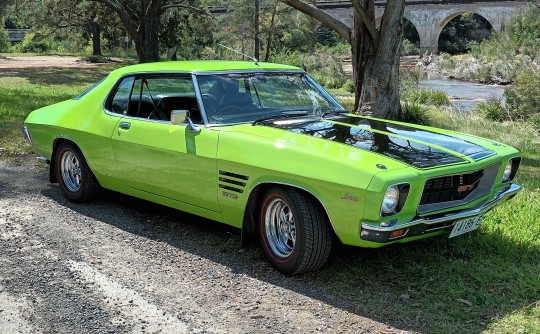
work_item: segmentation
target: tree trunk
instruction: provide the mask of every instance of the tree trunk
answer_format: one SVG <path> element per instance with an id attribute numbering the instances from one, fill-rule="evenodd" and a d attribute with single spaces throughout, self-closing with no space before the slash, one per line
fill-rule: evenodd
<path id="1" fill-rule="evenodd" d="M 155 62 L 159 61 L 159 47 L 158 36 L 160 25 L 160 18 L 162 13 L 162 9 L 159 1 L 143 0 L 141 3 L 143 9 L 145 9 L 146 15 L 140 19 L 139 33 L 135 36 L 131 36 L 135 41 L 135 46 L 138 58 L 140 63 Z"/>
<path id="2" fill-rule="evenodd" d="M 101 38 L 101 28 L 99 24 L 95 22 L 91 22 L 93 23 L 90 23 L 90 27 L 92 38 L 92 47 L 93 51 L 92 55 L 101 56 L 102 54 L 100 36 Z"/>
<path id="3" fill-rule="evenodd" d="M 265 56 L 265 62 L 268 62 L 270 58 L 270 54 L 272 45 L 272 41 L 275 23 L 275 18 L 277 11 L 277 9 L 278 1 L 276 1 L 272 12 L 271 21 L 267 39 L 266 53 Z"/>
<path id="4" fill-rule="evenodd" d="M 255 19 L 254 26 L 255 33 L 254 40 L 254 58 L 258 60 L 259 60 L 260 56 L 260 44 L 259 33 L 260 13 L 260 0 L 255 0 L 255 14 L 254 21 Z"/>
<path id="5" fill-rule="evenodd" d="M 403 34 L 402 22 L 406 0 L 387 0 L 384 14 L 381 23 L 380 31 L 377 31 L 375 24 L 375 0 L 350 0 L 354 10 L 354 25 L 352 30 L 342 22 L 331 16 L 311 3 L 301 0 L 278 0 L 321 22 L 338 33 L 343 38 L 351 44 L 353 67 L 353 77 L 356 89 L 355 96 L 355 110 L 362 114 L 375 116 L 380 118 L 399 119 L 401 115 L 401 109 L 399 97 L 399 50 Z"/>
<path id="6" fill-rule="evenodd" d="M 354 25 L 352 43 L 353 65 L 356 101 L 355 109 L 361 114 L 386 119 L 401 119 L 401 108 L 399 96 L 399 65 L 400 55 L 399 50 L 403 35 L 402 19 L 405 6 L 404 0 L 389 0 L 382 19 L 380 31 L 375 37 L 375 41 L 365 25 L 361 24 L 361 19 L 356 12 L 354 19 Z M 363 0 L 366 9 L 367 19 L 374 21 L 375 10 L 373 1 Z"/>

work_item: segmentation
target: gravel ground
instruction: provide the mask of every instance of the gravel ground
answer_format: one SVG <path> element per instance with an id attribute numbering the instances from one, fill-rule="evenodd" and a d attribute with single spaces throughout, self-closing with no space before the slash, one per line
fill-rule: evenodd
<path id="1" fill-rule="evenodd" d="M 0 160 L 0 333 L 7 333 L 314 333 L 318 332 L 341 333 L 400 333 L 397 329 L 355 314 L 347 302 L 324 292 L 310 284 L 310 276 L 288 277 L 277 272 L 268 264 L 258 248 L 241 248 L 239 230 L 190 215 L 112 192 L 105 194 L 100 200 L 90 204 L 74 204 L 63 198 L 57 184 L 48 184 L 48 171 L 35 165 L 33 156 L 22 156 L 8 162 Z"/>
<path id="2" fill-rule="evenodd" d="M 81 68 L 89 67 L 88 68 L 97 66 L 99 64 L 83 62 L 79 59 L 82 57 L 64 56 L 9 56 L 7 57 L 0 57 L 0 69 L 4 69 L 12 71 L 31 68 L 45 68 L 58 67 Z M 120 62 L 123 60 L 119 58 L 112 58 L 113 61 Z"/>

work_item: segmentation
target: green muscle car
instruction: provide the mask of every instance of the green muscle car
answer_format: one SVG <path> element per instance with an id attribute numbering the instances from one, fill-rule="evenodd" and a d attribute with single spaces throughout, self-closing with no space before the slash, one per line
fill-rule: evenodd
<path id="1" fill-rule="evenodd" d="M 186 61 L 135 65 L 118 69 L 74 99 L 36 110 L 29 115 L 23 128 L 24 136 L 50 166 L 50 182 L 59 182 L 62 193 L 72 202 L 84 202 L 95 198 L 101 187 L 151 201 L 241 228 L 243 238 L 258 238 L 268 260 L 283 273 L 294 274 L 318 269 L 327 261 L 333 242 L 362 247 L 379 247 L 444 234 L 452 237 L 477 229 L 485 212 L 516 194 L 521 187 L 513 182 L 521 160 L 519 152 L 512 147 L 487 139 L 429 127 L 359 116 L 349 113 L 302 69 L 290 66 L 266 63 L 215 61 Z"/>

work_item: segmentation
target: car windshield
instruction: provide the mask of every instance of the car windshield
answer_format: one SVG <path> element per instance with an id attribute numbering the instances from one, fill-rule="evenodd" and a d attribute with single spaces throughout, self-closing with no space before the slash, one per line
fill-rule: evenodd
<path id="1" fill-rule="evenodd" d="M 197 79 L 202 96 L 204 107 L 210 124 L 233 124 L 249 122 L 255 122 L 295 117 L 318 117 L 334 112 L 341 112 L 345 110 L 317 84 L 304 73 L 298 72 L 296 73 L 252 73 L 232 74 L 198 75 Z"/>

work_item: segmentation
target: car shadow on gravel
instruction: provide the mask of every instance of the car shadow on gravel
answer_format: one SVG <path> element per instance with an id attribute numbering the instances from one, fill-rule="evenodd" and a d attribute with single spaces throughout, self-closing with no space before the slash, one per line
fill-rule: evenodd
<path id="1" fill-rule="evenodd" d="M 166 243 L 178 249 L 202 257 L 229 268 L 234 274 L 242 274 L 298 293 L 351 313 L 386 324 L 389 332 L 404 330 L 438 333 L 453 331 L 459 328 L 461 332 L 478 332 L 487 328 L 490 322 L 536 302 L 539 296 L 530 292 L 534 287 L 528 277 L 539 277 L 540 266 L 530 266 L 531 260 L 540 257 L 539 249 L 522 249 L 501 235 L 475 233 L 455 241 L 444 238 L 435 238 L 373 250 L 342 246 L 337 246 L 327 266 L 320 271 L 292 277 L 281 274 L 272 268 L 257 247 L 241 247 L 240 230 L 213 221 L 121 194 L 106 191 L 99 201 L 88 204 L 74 204 L 63 198 L 57 184 L 41 191 L 43 195 L 77 212 L 127 232 L 146 238 Z M 498 255 L 489 245 L 510 249 L 517 254 L 516 267 L 509 271 L 500 269 L 500 263 L 506 255 Z M 515 271 L 528 271 L 524 280 L 514 278 Z M 515 300 L 511 303 L 502 303 L 507 293 L 513 293 Z M 345 328 L 354 328 L 355 322 L 344 322 Z"/>

